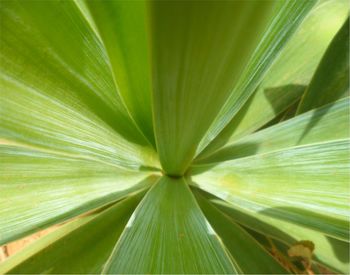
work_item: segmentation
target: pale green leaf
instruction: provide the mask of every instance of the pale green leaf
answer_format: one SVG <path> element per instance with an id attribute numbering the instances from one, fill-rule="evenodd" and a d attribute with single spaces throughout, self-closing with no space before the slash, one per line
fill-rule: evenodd
<path id="1" fill-rule="evenodd" d="M 151 159 L 156 157 L 150 148 L 146 148 L 147 143 L 130 120 L 114 86 L 107 59 L 100 43 L 73 1 L 1 1 L 0 78 L 1 99 L 0 104 L 0 139 L 6 142 L 15 142 L 83 157 L 96 159 L 116 165 L 138 169 L 147 162 L 148 166 L 156 165 Z"/>
<path id="2" fill-rule="evenodd" d="M 343 240 L 349 240 L 349 213 L 348 209 L 349 179 L 349 139 L 346 139 L 294 147 L 269 153 L 255 155 L 224 162 L 207 171 L 192 177 L 193 181 L 201 188 L 225 200 L 258 213 L 263 216 L 269 216 L 280 219 L 319 231 L 329 236 Z"/>
<path id="3" fill-rule="evenodd" d="M 236 273 L 227 254 L 214 231 L 203 215 L 184 179 L 175 179 L 163 177 L 146 195 L 131 217 L 105 268 L 104 273 L 113 274 L 122 274 L 134 273 L 146 274 L 173 273 L 209 274 Z"/>
<path id="4" fill-rule="evenodd" d="M 124 167 L 137 170 L 144 166 L 158 166 L 157 156 L 153 150 L 147 147 L 134 144 L 126 140 L 102 120 L 92 113 L 86 110 L 79 108 L 75 108 L 74 104 L 65 103 L 55 99 L 55 98 L 40 91 L 26 86 L 14 79 L 5 77 L 0 73 L 1 100 L 0 103 L 0 144 L 10 144 L 28 148 L 34 148 L 41 151 L 52 152 L 63 155 L 98 161 L 110 165 Z"/>
<path id="5" fill-rule="evenodd" d="M 338 101 L 293 118 L 244 137 L 228 145 L 205 159 L 197 160 L 197 164 L 212 163 L 256 155 L 263 154 L 270 152 L 282 150 L 293 147 L 339 139 L 344 139 L 349 137 L 349 133 L 348 126 L 350 122 L 349 111 L 350 111 L 349 98 L 345 98 Z"/>
<path id="6" fill-rule="evenodd" d="M 117 131 L 124 137 L 137 143 L 146 144 L 146 142 L 130 120 L 115 87 L 109 67 L 109 62 L 103 47 L 85 19 L 81 11 L 73 1 L 1 1 L 0 15 L 1 21 L 0 58 L 0 74 L 1 78 L 11 79 L 21 86 L 34 90 L 42 95 L 69 107 L 89 117 L 88 112 L 92 112 L 112 128 Z M 19 93 L 12 91 L 11 97 L 20 97 Z M 3 97 L 10 97 L 2 94 Z"/>
<path id="7" fill-rule="evenodd" d="M 246 94 L 253 90 L 259 85 L 255 92 L 216 138 L 215 133 L 221 129 L 221 122 L 223 125 L 225 120 L 219 120 L 218 129 L 212 128 L 212 132 L 208 131 L 207 138 L 202 140 L 199 150 L 212 139 L 210 143 L 197 158 L 202 158 L 214 152 L 222 146 L 246 135 L 258 129 L 285 109 L 294 103 L 302 94 L 309 83 L 313 74 L 327 47 L 345 19 L 348 13 L 348 5 L 347 0 L 342 0 L 338 1 L 319 1 L 310 12 L 297 30 L 291 37 L 277 57 L 275 51 L 270 52 L 270 59 L 264 59 L 260 62 L 274 61 L 270 67 L 263 63 L 268 68 L 253 77 L 248 73 L 246 78 L 247 84 L 242 86 Z M 283 15 L 285 20 L 289 21 L 292 15 L 287 12 Z M 285 32 L 286 25 L 277 25 L 282 28 L 281 31 Z M 278 43 L 281 34 L 274 37 Z M 296 9 L 295 14 L 301 16 Z M 254 68 L 253 64 L 252 69 L 259 69 L 259 66 Z M 299 0 L 298 6 L 303 3 Z M 276 33 L 270 33 L 273 37 Z M 270 40 L 269 45 L 268 50 L 271 47 Z M 293 10 L 286 10 L 292 13 Z M 287 2 L 291 4 L 292 0 Z"/>
<path id="8" fill-rule="evenodd" d="M 263 247 L 238 225 L 220 211 L 197 191 L 195 194 L 198 202 L 208 220 L 220 237 L 221 240 L 230 253 L 236 268 L 245 274 L 286 274 L 287 272 Z"/>
<path id="9" fill-rule="evenodd" d="M 261 126 L 280 112 L 289 107 L 300 98 L 306 88 L 301 85 L 288 85 L 283 87 L 280 89 L 278 88 L 269 90 L 268 97 L 265 89 L 258 89 L 255 94 L 250 97 L 249 99 L 226 127 L 220 133 L 217 137 L 213 139 L 203 151 L 197 156 L 195 161 L 198 162 L 217 152 L 221 148 L 226 145 L 227 146 L 239 138 L 256 130 L 256 127 Z"/>
<path id="10" fill-rule="evenodd" d="M 301 101 L 298 111 L 300 113 L 313 109 L 334 101 L 346 95 L 349 95 L 349 22 L 349 18 L 348 18 L 338 32 L 329 46 L 312 80 Z"/>
<path id="11" fill-rule="evenodd" d="M 329 43 L 348 15 L 349 8 L 346 0 L 328 1 L 301 0 L 245 1 L 98 1 L 90 0 L 42 1 L 0 0 L 0 246 L 55 224 L 68 223 L 27 248 L 3 264 L 0 272 L 28 273 L 216 273 L 276 273 L 284 271 L 254 234 L 262 234 L 280 241 L 289 247 L 301 240 L 315 243 L 315 260 L 344 273 L 348 272 L 350 151 L 349 136 L 349 98 L 340 99 L 348 88 L 346 53 L 337 35 L 325 54 L 304 98 L 310 110 L 294 118 L 294 109 L 311 78 Z M 187 182 L 218 196 L 214 198 L 201 191 L 198 198 L 204 214 L 198 205 Z M 161 160 L 164 176 L 160 178 L 152 173 L 160 171 L 159 156 Z M 149 190 L 139 205 L 136 196 L 145 194 Z M 197 160 L 192 160 L 209 144 Z M 342 55 L 334 54 L 342 48 Z"/>
<path id="12" fill-rule="evenodd" d="M 224 103 L 230 95 L 249 59 L 276 15 L 280 11 L 281 1 L 252 1 L 151 1 L 151 36 L 153 76 L 153 102 L 157 148 L 163 168 L 168 174 L 181 175 L 185 172 L 195 153 L 198 144 Z"/>
<path id="13" fill-rule="evenodd" d="M 8 146 L 0 146 L 0 244 L 6 243 L 46 227 L 63 221 L 95 208 L 117 200 L 128 194 L 147 187 L 154 181 L 154 177 L 146 178 L 151 174 L 144 172 L 132 172 L 96 162 L 70 158 L 53 154 L 43 153 L 27 149 L 20 149 Z"/>
<path id="14" fill-rule="evenodd" d="M 37 241 L 9 259 L 1 265 L 0 273 L 23 274 L 82 274 L 86 273 L 93 274 L 97 274 L 101 273 L 102 269 L 125 226 L 128 220 L 140 199 L 138 194 L 122 201 L 102 212 L 95 213 L 81 217 L 65 225 L 53 232 Z"/>
<path id="15" fill-rule="evenodd" d="M 115 82 L 132 117 L 152 145 L 155 146 L 152 117 L 150 73 L 150 62 L 149 58 L 147 16 L 146 1 L 99 1 L 87 0 L 86 4 L 95 23 L 107 51 L 112 67 Z"/>

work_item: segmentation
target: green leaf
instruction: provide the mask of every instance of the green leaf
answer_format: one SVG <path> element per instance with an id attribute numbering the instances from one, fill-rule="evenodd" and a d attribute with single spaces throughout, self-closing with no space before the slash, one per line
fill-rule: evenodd
<path id="1" fill-rule="evenodd" d="M 40 239 L 20 252 L 16 254 L 1 265 L 0 273 L 23 274 L 41 274 L 45 273 L 56 274 L 96 274 L 101 273 L 102 269 L 125 226 L 128 220 L 140 199 L 140 195 L 136 195 L 122 201 L 107 209 L 100 213 L 96 213 L 81 217 L 63 226 L 52 233 Z"/>
<path id="2" fill-rule="evenodd" d="M 349 18 L 348 18 L 336 35 L 327 50 L 308 88 L 303 96 L 302 100 L 298 109 L 298 114 L 321 106 L 332 102 L 346 95 L 349 95 Z"/>
<path id="3" fill-rule="evenodd" d="M 128 194 L 147 187 L 154 181 L 154 177 L 147 178 L 151 173 L 132 172 L 96 162 L 77 159 L 8 146 L 0 146 L 0 245 L 24 236 L 53 224 L 58 223 L 119 199 Z"/>
<path id="4" fill-rule="evenodd" d="M 1 1 L 0 15 L 1 19 L 0 62 L 0 77 L 14 82 L 19 86 L 34 90 L 51 101 L 65 105 L 88 118 L 92 116 L 91 112 L 110 127 L 118 132 L 124 137 L 137 143 L 146 144 L 144 139 L 134 126 L 116 90 L 109 67 L 109 62 L 103 47 L 99 40 L 84 18 L 80 10 L 73 1 Z M 11 95 L 6 94 L 1 97 L 8 99 L 21 96 L 13 90 Z"/>
<path id="5" fill-rule="evenodd" d="M 226 127 L 220 133 L 217 137 L 212 140 L 209 144 L 196 158 L 195 162 L 200 162 L 205 159 L 214 154 L 224 146 L 228 146 L 239 138 L 241 138 L 255 130 L 271 119 L 278 113 L 289 107 L 294 102 L 300 98 L 306 88 L 301 85 L 288 85 L 280 88 L 272 89 L 268 90 L 267 94 L 265 89 L 258 89 L 249 99 Z M 273 106 L 269 103 L 273 101 Z"/>
<path id="6" fill-rule="evenodd" d="M 286 274 L 287 272 L 263 247 L 238 225 L 228 216 L 219 211 L 216 207 L 207 200 L 197 191 L 195 193 L 197 200 L 208 220 L 220 237 L 220 238 L 232 256 L 236 268 L 245 274 Z"/>
<path id="7" fill-rule="evenodd" d="M 80 10 L 83 15 L 83 16 L 87 22 L 93 30 L 96 36 L 102 41 L 102 40 L 98 31 L 98 29 L 94 21 L 91 13 L 88 7 L 86 0 L 73 0 L 77 6 Z"/>
<path id="8" fill-rule="evenodd" d="M 312 258 L 338 272 L 347 272 L 349 267 L 349 216 L 348 199 L 350 175 L 349 98 L 343 98 L 348 85 L 348 62 L 336 53 L 346 57 L 343 30 L 336 34 L 348 15 L 349 8 L 346 0 L 320 0 L 262 1 L 99 1 L 91 0 L 43 1 L 4 0 L 0 2 L 0 234 L 0 246 L 53 225 L 60 225 L 59 229 L 31 245 L 2 265 L 0 272 L 29 273 L 181 273 L 276 273 L 284 271 L 261 240 L 266 236 L 286 248 L 296 248 L 295 243 L 312 244 L 315 249 Z M 296 109 L 306 88 L 304 102 L 309 106 L 295 117 Z M 188 185 L 197 186 L 199 206 Z M 163 172 L 160 178 L 160 159 Z"/>
<path id="9" fill-rule="evenodd" d="M 206 1 L 202 2 L 194 1 L 152 1 L 150 5 L 151 13 L 151 28 L 153 79 L 153 102 L 157 148 L 163 168 L 168 175 L 183 175 L 192 160 L 199 142 L 231 93 L 249 59 L 276 15 L 280 10 L 280 1 Z"/>
<path id="10" fill-rule="evenodd" d="M 153 130 L 151 97 L 150 68 L 149 52 L 147 30 L 147 14 L 145 1 L 95 1 L 87 0 L 86 4 L 95 23 L 107 51 L 112 66 L 114 79 L 120 93 L 132 117 L 152 145 L 155 146 Z"/>
<path id="11" fill-rule="evenodd" d="M 274 31 L 269 34 L 276 39 L 275 43 L 281 47 L 285 44 L 278 56 L 279 47 L 274 51 L 270 51 L 271 43 L 268 39 L 267 53 L 270 59 L 259 60 L 257 55 L 256 60 L 260 66 L 254 63 L 249 67 L 258 71 L 254 74 L 246 73 L 245 84 L 240 87 L 249 95 L 256 88 L 255 92 L 237 113 L 236 115 L 218 119 L 217 128 L 212 126 L 205 139 L 201 141 L 198 152 L 211 140 L 211 142 L 197 158 L 203 158 L 216 151 L 221 147 L 257 130 L 295 102 L 302 94 L 309 83 L 328 45 L 348 14 L 348 4 L 346 0 L 338 1 L 319 1 L 307 15 L 295 32 L 291 31 L 284 40 L 280 41 L 282 34 L 276 35 Z M 293 5 L 302 5 L 303 1 L 285 1 L 288 8 L 281 15 L 282 21 L 287 20 L 289 24 L 276 25 L 276 31 L 281 31 L 285 36 L 286 29 L 295 27 L 303 15 L 299 13 L 298 9 L 293 10 Z M 289 13 L 293 13 L 297 20 L 292 24 L 288 21 L 294 17 Z M 226 120 L 232 117 L 231 121 L 225 126 Z M 222 129 L 222 125 L 226 127 L 216 136 L 217 132 Z M 289 42 L 284 41 L 290 36 Z M 272 60 L 274 62 L 268 67 Z M 305 15 L 308 10 L 304 10 Z"/>
<path id="12" fill-rule="evenodd" d="M 192 178 L 201 188 L 223 199 L 235 204 L 239 203 L 243 207 L 258 213 L 263 216 L 269 216 L 280 219 L 322 232 L 326 235 L 342 240 L 349 240 L 349 214 L 348 210 L 349 174 L 349 139 L 338 140 L 294 147 L 269 153 L 260 154 L 249 157 L 224 162 L 209 170 Z"/>
<path id="13" fill-rule="evenodd" d="M 96 161 L 110 165 L 128 168 L 129 169 L 137 170 L 146 165 L 158 167 L 157 158 L 154 151 L 149 148 L 137 145 L 126 140 L 120 135 L 92 113 L 80 108 L 74 108 L 74 105 L 61 102 L 39 91 L 23 85 L 14 79 L 4 79 L 0 74 L 0 84 L 2 96 L 0 103 L 0 144 L 5 144 L 15 145 L 19 147 L 30 148 L 45 152 L 52 152 L 66 156 Z"/>
<path id="14" fill-rule="evenodd" d="M 280 123 L 242 138 L 218 151 L 205 159 L 196 161 L 198 164 L 211 163 L 246 157 L 254 155 L 258 155 L 304 145 L 323 142 L 332 140 L 345 139 L 349 137 L 348 126 L 350 122 L 349 113 L 349 97 L 338 101 L 293 118 L 284 122 Z"/>
<path id="15" fill-rule="evenodd" d="M 138 169 L 146 163 L 148 166 L 157 165 L 155 153 L 151 149 L 146 147 L 147 143 L 132 123 L 116 92 L 105 55 L 101 44 L 87 24 L 76 5 L 71 1 L 2 1 L 0 12 L 1 21 L 0 82 L 1 91 L 0 114 L 0 143 L 20 143 L 24 146 L 33 146 L 41 149 L 58 151 L 62 153 L 101 161 L 120 166 Z"/>
<path id="16" fill-rule="evenodd" d="M 228 273 L 232 274 L 236 272 L 229 259 L 216 234 L 206 220 L 183 178 L 175 179 L 163 177 L 146 195 L 131 217 L 106 266 L 103 273 L 113 274 L 138 273 L 144 274 L 173 273 L 209 274 L 213 273 L 217 274 Z"/>
<path id="17" fill-rule="evenodd" d="M 210 200 L 222 211 L 228 215 L 238 223 L 269 237 L 275 238 L 290 247 L 299 241 L 306 240 L 312 241 L 315 245 L 315 249 L 314 253 L 316 257 L 315 260 L 340 273 L 347 273 L 350 267 L 347 259 L 349 258 L 349 243 L 338 240 L 324 235 L 317 231 L 309 229 L 307 227 L 287 222 L 282 219 L 274 218 L 270 216 L 261 215 L 253 208 L 249 208 L 245 205 L 238 202 L 231 204 L 225 203 L 216 199 Z"/>

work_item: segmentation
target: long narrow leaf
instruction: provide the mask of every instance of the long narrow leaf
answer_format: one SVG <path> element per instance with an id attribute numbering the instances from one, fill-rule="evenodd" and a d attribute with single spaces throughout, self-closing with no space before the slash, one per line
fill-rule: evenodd
<path id="1" fill-rule="evenodd" d="M 306 240 L 310 241 L 314 244 L 315 248 L 314 252 L 315 260 L 340 273 L 347 273 L 349 269 L 349 263 L 347 260 L 349 257 L 349 243 L 327 236 L 317 231 L 292 223 L 284 221 L 283 219 L 275 218 L 257 213 L 254 208 L 248 209 L 244 204 L 238 203 L 233 204 L 223 203 L 222 201 L 212 200 L 219 209 L 224 212 L 237 222 L 251 229 L 269 237 L 274 238 L 284 243 L 289 247 L 291 247 L 295 244 L 300 241 Z"/>
<path id="2" fill-rule="evenodd" d="M 86 273 L 93 274 L 97 274 L 101 273 L 103 267 L 134 209 L 140 199 L 138 195 L 122 201 L 100 213 L 88 215 L 80 218 L 63 226 L 54 232 L 34 243 L 19 253 L 8 259 L 0 268 L 0 273 L 21 274 L 82 274 Z"/>
<path id="3" fill-rule="evenodd" d="M 150 65 L 147 33 L 148 29 L 147 24 L 147 6 L 145 1 L 99 1 L 87 0 L 86 3 L 106 48 L 113 70 L 114 79 L 120 93 L 132 117 L 152 145 L 155 146 L 153 130 L 151 98 L 150 69 Z"/>
<path id="4" fill-rule="evenodd" d="M 115 87 L 109 67 L 109 62 L 103 46 L 73 1 L 1 1 L 0 16 L 1 20 L 0 61 L 0 78 L 9 78 L 15 80 L 17 84 L 34 90 L 54 101 L 70 106 L 77 112 L 88 116 L 87 111 L 92 112 L 112 128 L 128 139 L 137 143 L 146 144 L 144 139 L 131 121 Z M 2 94 L 2 98 L 15 100 L 22 97 L 13 90 L 11 95 Z M 5 89 L 1 85 L 1 90 Z M 7 113 L 0 116 L 11 114 Z"/>
<path id="5" fill-rule="evenodd" d="M 349 88 L 349 17 L 334 38 L 326 52 L 310 84 L 303 97 L 297 112 L 301 113 L 313 109 L 332 102 L 346 95 L 348 96 Z"/>
<path id="6" fill-rule="evenodd" d="M 349 213 L 348 209 L 349 177 L 349 139 L 345 139 L 297 147 L 224 162 L 206 172 L 194 176 L 193 181 L 197 183 L 199 187 L 219 197 L 232 203 L 238 203 L 243 207 L 258 213 L 262 216 L 269 216 L 313 229 L 340 240 L 349 240 Z"/>
<path id="7" fill-rule="evenodd" d="M 228 273 L 236 273 L 224 249 L 221 245 L 214 231 L 206 220 L 184 180 L 163 177 L 147 194 L 130 219 L 122 236 L 115 248 L 105 268 L 104 273 L 113 274 L 135 273 L 140 274 L 178 273 L 205 274 L 213 273 L 217 274 Z"/>
<path id="8" fill-rule="evenodd" d="M 158 166 L 155 153 L 152 149 L 135 144 L 125 139 L 106 123 L 95 115 L 89 111 L 61 101 L 43 93 L 39 90 L 33 89 L 18 82 L 14 79 L 4 78 L 0 75 L 1 98 L 0 105 L 0 144 L 10 144 L 28 148 L 35 148 L 36 150 L 54 152 L 58 154 L 102 162 L 111 165 L 137 170 L 144 166 Z"/>
<path id="9" fill-rule="evenodd" d="M 346 98 L 327 105 L 291 119 L 260 131 L 242 138 L 218 151 L 212 155 L 202 160 L 198 160 L 197 163 L 212 163 L 267 153 L 303 145 L 348 138 L 349 136 L 348 126 L 350 122 L 349 111 L 350 111 L 349 98 Z"/>
<path id="10" fill-rule="evenodd" d="M 6 243 L 46 227 L 63 221 L 98 207 L 117 200 L 124 196 L 137 190 L 145 188 L 154 181 L 154 177 L 147 178 L 151 173 L 132 172 L 96 162 L 76 159 L 25 149 L 7 146 L 0 146 L 0 244 Z"/>
<path id="11" fill-rule="evenodd" d="M 169 174 L 182 175 L 185 171 L 195 154 L 198 144 L 237 82 L 241 73 L 274 16 L 279 10 L 279 1 L 255 1 L 246 1 L 155 1 L 151 2 L 151 13 L 153 84 L 154 93 L 153 100 L 157 147 L 164 170 Z"/>
<path id="12" fill-rule="evenodd" d="M 305 18 L 300 26 L 281 50 L 279 55 L 274 56 L 275 51 L 271 52 L 270 60 L 273 59 L 273 64 L 268 67 L 261 80 L 261 75 L 257 75 L 251 79 L 247 76 L 250 84 L 249 88 L 254 90 L 256 85 L 260 84 L 255 92 L 239 111 L 225 127 L 218 136 L 208 133 L 208 140 L 213 139 L 197 158 L 202 158 L 211 154 L 221 147 L 257 130 L 290 106 L 299 99 L 309 83 L 327 47 L 345 19 L 348 13 L 348 3 L 345 1 L 319 1 Z M 201 148 L 206 144 L 205 139 L 203 139 L 199 148 Z M 290 19 L 290 13 L 284 14 L 286 20 Z M 282 31 L 287 27 L 282 25 Z M 243 89 L 248 92 L 247 88 Z"/>
<path id="13" fill-rule="evenodd" d="M 278 262 L 247 233 L 230 219 L 228 216 L 226 216 L 207 200 L 197 191 L 195 194 L 198 202 L 207 218 L 214 229 L 219 235 L 221 240 L 225 245 L 229 252 L 237 268 L 245 274 L 286 274 L 287 272 Z"/>

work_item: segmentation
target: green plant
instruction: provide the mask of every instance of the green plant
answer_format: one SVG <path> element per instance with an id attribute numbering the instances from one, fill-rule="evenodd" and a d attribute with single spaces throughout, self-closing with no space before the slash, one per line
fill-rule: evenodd
<path id="1" fill-rule="evenodd" d="M 55 224 L 63 224 L 59 228 L 0 264 L 0 273 L 308 273 L 348 272 L 349 256 L 349 123 L 348 4 L 346 0 L 316 1 L 85 1 L 19 1 L 1 0 L 0 5 L 0 89 L 0 246 Z"/>

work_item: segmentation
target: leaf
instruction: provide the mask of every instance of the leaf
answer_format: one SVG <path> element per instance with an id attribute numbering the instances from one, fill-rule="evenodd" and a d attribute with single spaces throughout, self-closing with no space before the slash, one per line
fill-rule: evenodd
<path id="1" fill-rule="evenodd" d="M 2 1 L 0 13 L 1 18 L 0 61 L 0 76 L 5 79 L 9 78 L 21 85 L 39 92 L 44 96 L 48 96 L 52 101 L 58 101 L 75 109 L 92 112 L 112 128 L 116 130 L 122 135 L 135 142 L 145 144 L 144 140 L 128 117 L 128 113 L 123 105 L 114 85 L 107 57 L 102 45 L 73 1 L 47 1 L 43 2 L 29 1 L 16 1 Z"/>
<path id="2" fill-rule="evenodd" d="M 91 13 L 87 5 L 87 4 L 86 0 L 73 0 L 77 6 L 80 10 L 83 16 L 87 22 L 93 30 L 96 36 L 102 41 L 102 40 L 98 31 L 98 29 L 94 21 Z"/>
<path id="3" fill-rule="evenodd" d="M 304 5 L 303 1 L 285 1 L 287 8 L 281 15 L 281 22 L 286 19 L 289 24 L 278 24 L 276 29 L 284 33 L 275 36 L 275 32 L 270 33 L 279 47 L 272 52 L 273 45 L 268 39 L 266 43 L 270 46 L 266 48 L 269 58 L 260 60 L 258 53 L 255 61 L 259 61 L 258 65 L 254 63 L 248 68 L 257 70 L 253 77 L 248 72 L 243 80 L 245 84 L 241 87 L 244 91 L 244 96 L 256 90 L 232 118 L 229 123 L 225 125 L 227 119 L 232 117 L 228 115 L 225 119 L 217 118 L 217 129 L 213 125 L 208 132 L 206 138 L 201 141 L 198 152 L 209 142 L 210 143 L 197 158 L 204 158 L 216 151 L 221 147 L 257 130 L 295 102 L 302 94 L 309 83 L 328 45 L 348 14 L 348 4 L 346 0 L 339 1 L 319 1 L 308 14 L 306 9 L 302 11 L 306 14 L 301 13 L 292 5 Z M 293 17 L 292 12 L 296 18 L 296 22 L 289 22 Z M 291 28 L 290 33 L 285 33 L 287 28 Z M 283 35 L 287 35 L 284 40 L 279 40 Z M 300 25 L 294 32 L 299 23 Z M 303 15 L 305 18 L 302 22 Z M 221 130 L 220 134 L 216 135 Z"/>
<path id="4" fill-rule="evenodd" d="M 306 247 L 312 251 L 316 248 L 314 243 L 308 240 L 303 240 L 295 242 L 291 245 L 285 243 L 258 232 L 252 230 L 246 227 L 244 227 L 250 235 L 254 238 L 266 249 L 272 254 L 275 259 L 279 262 L 287 269 L 294 273 L 299 274 L 322 274 L 326 273 L 329 274 L 337 273 L 336 271 L 328 266 L 327 267 L 317 259 L 314 255 L 309 259 L 298 257 L 290 257 L 288 254 L 288 250 L 295 245 L 302 244 Z M 321 269 L 326 270 L 328 269 L 328 272 L 320 272 Z"/>
<path id="5" fill-rule="evenodd" d="M 316 1 L 135 1 L 106 1 L 82 0 L 34 2 L 16 0 L 0 2 L 1 31 L 0 40 L 0 89 L 3 96 L 0 106 L 0 245 L 55 224 L 68 223 L 4 263 L 2 270 L 17 272 L 33 269 L 33 273 L 65 272 L 132 273 L 221 273 L 278 272 L 281 268 L 259 243 L 253 231 L 281 241 L 297 256 L 305 256 L 346 274 L 349 266 L 349 213 L 347 195 L 349 191 L 349 98 L 336 101 L 342 88 L 327 97 L 331 102 L 275 125 L 270 122 L 281 114 L 281 121 L 289 117 L 310 79 L 328 43 L 348 13 L 348 4 L 344 1 L 320 1 L 302 29 L 296 30 Z M 223 201 L 201 194 L 199 200 L 208 220 L 201 211 L 187 184 L 195 185 L 219 197 Z M 131 203 L 130 197 L 145 192 L 154 184 L 133 213 L 137 200 Z M 336 67 L 328 51 L 319 68 L 327 67 L 323 62 Z M 336 77 L 329 78 L 320 89 L 329 89 Z M 157 150 L 160 156 L 164 176 L 156 182 L 160 167 Z M 209 143 L 209 147 L 191 167 L 192 161 Z M 317 72 L 309 88 L 308 94 L 319 76 Z M 311 255 L 307 241 L 315 245 Z M 223 143 L 228 145 L 221 151 L 215 152 Z M 91 250 L 86 249 L 87 244 L 97 246 Z M 311 272 L 311 261 L 304 272 Z"/>
<path id="6" fill-rule="evenodd" d="M 219 197 L 232 203 L 239 203 L 263 216 L 270 216 L 294 223 L 319 231 L 329 236 L 342 240 L 349 240 L 349 218 L 347 194 L 349 190 L 348 184 L 349 180 L 349 139 L 345 139 L 297 147 L 225 162 L 208 171 L 193 177 L 193 181 L 197 183 L 199 187 Z"/>
<path id="7" fill-rule="evenodd" d="M 301 101 L 298 111 L 300 113 L 310 110 L 332 102 L 346 95 L 349 96 L 349 18 L 348 18 L 336 35 L 329 46 L 312 80 Z"/>
<path id="8" fill-rule="evenodd" d="M 70 105 L 55 100 L 51 97 L 21 84 L 12 79 L 0 79 L 0 86 L 2 89 L 2 99 L 0 103 L 0 144 L 5 144 L 15 145 L 21 147 L 34 149 L 45 152 L 51 152 L 65 156 L 97 161 L 111 165 L 130 169 L 137 170 L 146 165 L 158 167 L 155 153 L 150 148 L 142 147 L 127 141 L 102 121 L 89 112 L 85 112 L 81 109 L 76 109 Z"/>
<path id="9" fill-rule="evenodd" d="M 315 248 L 314 244 L 310 241 L 307 241 L 303 240 L 305 241 L 300 241 L 296 243 L 288 249 L 288 255 L 291 257 L 300 257 L 305 258 L 309 260 L 311 260 L 312 256 L 312 254 Z"/>
<path id="10" fill-rule="evenodd" d="M 175 179 L 162 177 L 159 181 L 146 195 L 130 219 L 103 272 L 109 274 L 125 274 L 130 273 L 136 274 L 182 273 L 201 274 L 236 273 L 229 259 L 216 234 L 204 217 L 183 178 Z"/>
<path id="11" fill-rule="evenodd" d="M 167 174 L 174 175 L 183 175 L 193 158 L 198 144 L 222 106 L 229 96 L 247 62 L 263 36 L 280 7 L 279 1 L 222 1 L 218 2 L 210 1 L 201 2 L 195 1 L 152 1 L 150 5 L 151 15 L 151 56 L 153 79 L 153 100 L 155 133 L 158 151 L 162 165 Z"/>
<path id="12" fill-rule="evenodd" d="M 236 268 L 244 274 L 286 274 L 286 271 L 264 248 L 247 233 L 227 216 L 221 212 L 197 191 L 195 193 L 197 200 L 208 220 L 220 237 L 221 240 L 230 253 Z"/>
<path id="13" fill-rule="evenodd" d="M 348 127 L 350 120 L 349 115 L 349 98 L 346 98 L 314 110 L 286 121 L 244 137 L 232 143 L 205 159 L 196 161 L 198 164 L 213 163 L 234 159 L 269 153 L 290 148 L 309 144 L 325 142 L 327 141 L 345 139 L 349 137 Z"/>
<path id="14" fill-rule="evenodd" d="M 248 209 L 245 205 L 238 201 L 233 204 L 229 204 L 216 199 L 211 200 L 219 209 L 228 215 L 238 223 L 267 236 L 269 236 L 278 240 L 290 247 L 298 241 L 305 240 L 311 240 L 315 246 L 314 255 L 315 255 L 314 259 L 339 273 L 346 273 L 349 269 L 349 263 L 347 260 L 349 256 L 349 243 L 328 237 L 317 231 L 309 229 L 307 227 L 284 221 L 285 220 L 277 218 L 270 217 L 272 216 L 261 215 L 253 208 Z"/>
<path id="15" fill-rule="evenodd" d="M 51 225 L 58 223 L 119 199 L 131 193 L 149 186 L 156 179 L 153 177 L 147 178 L 151 173 L 132 172 L 96 162 L 70 158 L 62 156 L 7 146 L 0 146 L 0 233 L 0 244 L 7 243 Z"/>
<path id="16" fill-rule="evenodd" d="M 87 24 L 76 5 L 71 1 L 47 1 L 43 2 L 21 1 L 2 1 L 0 12 L 1 21 L 0 58 L 0 84 L 2 99 L 0 103 L 0 135 L 1 143 L 19 143 L 24 146 L 33 146 L 42 150 L 52 150 L 65 154 L 97 160 L 120 166 L 138 169 L 146 162 L 148 166 L 157 165 L 155 152 L 146 147 L 147 143 L 132 123 L 116 92 L 106 56 L 99 41 Z"/>
<path id="17" fill-rule="evenodd" d="M 96 213 L 81 217 L 64 225 L 54 232 L 42 238 L 7 260 L 1 266 L 0 273 L 22 274 L 24 273 L 41 274 L 84 274 L 82 273 L 96 274 L 100 273 L 112 250 L 133 211 L 140 199 L 139 194 L 121 201 L 101 212 Z"/>
<path id="18" fill-rule="evenodd" d="M 205 159 L 214 154 L 226 145 L 226 146 L 240 138 L 243 138 L 257 127 L 264 122 L 266 122 L 274 116 L 275 112 L 279 113 L 299 99 L 306 88 L 301 85 L 288 85 L 280 88 L 272 89 L 267 93 L 263 92 L 267 90 L 261 89 L 257 90 L 249 99 L 237 114 L 216 138 L 197 156 L 195 162 L 200 162 Z M 273 101 L 273 106 L 269 103 Z"/>
<path id="19" fill-rule="evenodd" d="M 152 117 L 150 73 L 150 65 L 148 43 L 148 33 L 146 3 L 145 1 L 95 1 L 87 0 L 86 4 L 106 48 L 113 71 L 114 80 L 131 116 L 151 144 L 155 146 Z"/>

